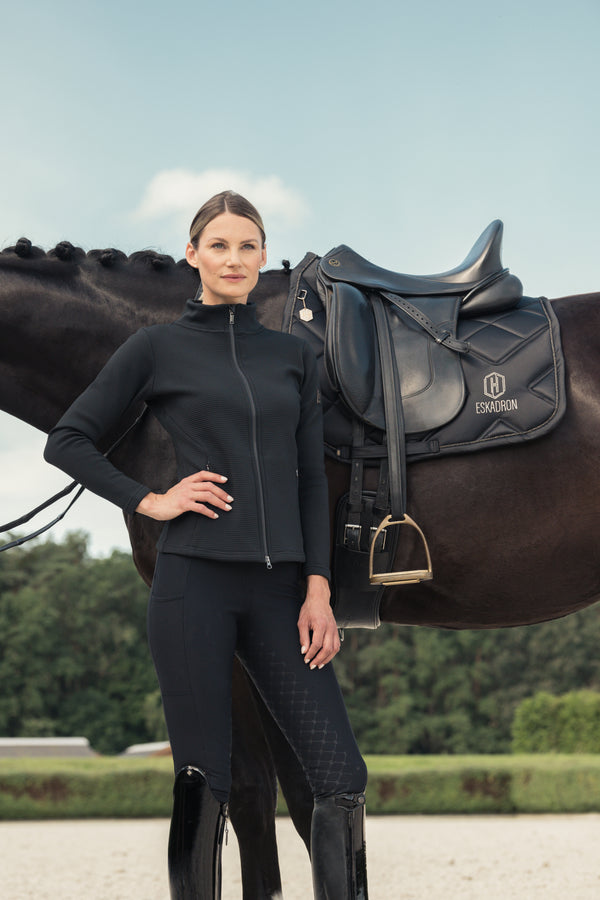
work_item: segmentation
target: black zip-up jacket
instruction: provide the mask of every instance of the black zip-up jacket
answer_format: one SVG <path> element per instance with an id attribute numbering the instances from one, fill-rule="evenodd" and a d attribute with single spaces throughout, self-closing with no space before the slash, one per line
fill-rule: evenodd
<path id="1" fill-rule="evenodd" d="M 329 527 L 327 485 L 324 470 L 322 421 L 316 361 L 310 346 L 294 336 L 266 329 L 258 322 L 253 304 L 206 305 L 189 299 L 183 316 L 171 324 L 142 328 L 123 343 L 96 378 L 66 412 L 49 434 L 44 457 L 88 488 L 132 514 L 151 488 L 124 475 L 95 447 L 135 400 L 143 399 L 173 440 L 179 479 L 205 469 L 227 476 L 226 489 L 234 498 L 231 512 L 220 511 L 218 520 L 189 511 L 166 523 L 158 543 L 160 551 L 217 559 L 267 562 L 302 561 L 304 574 L 329 575 Z"/>

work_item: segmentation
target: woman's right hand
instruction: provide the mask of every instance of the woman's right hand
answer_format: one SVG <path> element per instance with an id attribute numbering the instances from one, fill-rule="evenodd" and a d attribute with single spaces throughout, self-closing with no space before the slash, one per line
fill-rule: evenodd
<path id="1" fill-rule="evenodd" d="M 226 477 L 210 471 L 200 471 L 184 478 L 163 494 L 149 493 L 143 498 L 136 509 L 137 512 L 159 521 L 167 521 L 175 518 L 187 511 L 195 512 L 213 519 L 218 518 L 218 514 L 211 506 L 228 512 L 231 508 L 232 497 L 218 485 L 227 481 Z"/>

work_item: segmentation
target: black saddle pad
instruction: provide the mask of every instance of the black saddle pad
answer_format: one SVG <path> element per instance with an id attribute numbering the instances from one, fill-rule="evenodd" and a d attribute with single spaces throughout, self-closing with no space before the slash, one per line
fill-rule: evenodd
<path id="1" fill-rule="evenodd" d="M 465 398 L 460 410 L 453 418 L 438 429 L 410 437 L 415 441 L 415 457 L 444 453 L 462 452 L 529 440 L 546 434 L 559 422 L 566 409 L 563 359 L 558 321 L 547 299 L 524 297 L 516 308 L 504 313 L 463 320 L 459 319 L 457 335 L 470 344 L 470 351 L 460 357 L 465 385 Z M 427 452 L 419 452 L 418 441 L 432 446 Z"/>

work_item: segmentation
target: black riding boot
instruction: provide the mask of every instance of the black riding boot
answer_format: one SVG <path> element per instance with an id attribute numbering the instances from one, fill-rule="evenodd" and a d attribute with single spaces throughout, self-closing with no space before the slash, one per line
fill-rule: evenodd
<path id="1" fill-rule="evenodd" d="M 365 798 L 363 793 L 330 796 L 315 800 L 311 831 L 311 854 L 314 896 L 316 900 L 368 900 L 364 827 Z"/>
<path id="2" fill-rule="evenodd" d="M 228 806 L 219 802 L 212 793 L 200 769 L 188 765 L 178 772 L 175 780 L 173 809 L 168 848 L 168 862 L 171 900 L 221 900 L 221 853 Z"/>

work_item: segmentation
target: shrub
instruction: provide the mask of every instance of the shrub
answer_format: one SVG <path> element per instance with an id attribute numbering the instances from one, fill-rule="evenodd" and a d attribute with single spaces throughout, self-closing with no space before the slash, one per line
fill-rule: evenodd
<path id="1" fill-rule="evenodd" d="M 588 690 L 582 690 L 556 696 L 543 691 L 522 702 L 516 709 L 512 727 L 512 750 L 516 753 L 600 753 L 600 693 Z"/>

